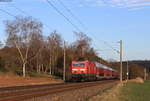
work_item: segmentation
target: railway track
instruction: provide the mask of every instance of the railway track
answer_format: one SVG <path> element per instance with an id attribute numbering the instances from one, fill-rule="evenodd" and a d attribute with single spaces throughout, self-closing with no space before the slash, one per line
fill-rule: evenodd
<path id="1" fill-rule="evenodd" d="M 10 87 L 0 88 L 0 101 L 19 101 L 33 98 L 38 97 L 44 96 L 47 95 L 54 94 L 58 93 L 72 90 L 79 89 L 87 87 L 97 86 L 98 85 L 103 84 L 116 83 L 116 81 L 112 80 L 108 80 L 106 81 L 102 81 L 92 82 L 76 83 L 68 83 L 58 84 L 40 85 L 24 86 L 14 87 Z"/>

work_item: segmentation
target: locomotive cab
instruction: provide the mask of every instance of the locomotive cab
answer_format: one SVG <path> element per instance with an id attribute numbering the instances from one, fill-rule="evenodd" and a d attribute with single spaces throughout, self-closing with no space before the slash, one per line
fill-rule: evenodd
<path id="1" fill-rule="evenodd" d="M 95 65 L 90 62 L 88 60 L 86 61 L 73 61 L 72 64 L 71 72 L 72 74 L 72 78 L 73 80 L 82 81 L 86 81 L 95 80 L 96 78 L 96 74 L 95 73 L 96 69 Z"/>
<path id="2" fill-rule="evenodd" d="M 72 71 L 71 69 L 72 74 L 80 74 L 87 73 L 87 62 L 83 61 L 75 62 L 74 60 L 72 63 Z"/>

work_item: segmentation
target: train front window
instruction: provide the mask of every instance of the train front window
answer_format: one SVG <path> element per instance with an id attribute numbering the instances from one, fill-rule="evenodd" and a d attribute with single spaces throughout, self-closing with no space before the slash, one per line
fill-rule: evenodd
<path id="1" fill-rule="evenodd" d="M 73 66 L 76 67 L 84 67 L 86 65 L 83 63 L 74 63 Z"/>

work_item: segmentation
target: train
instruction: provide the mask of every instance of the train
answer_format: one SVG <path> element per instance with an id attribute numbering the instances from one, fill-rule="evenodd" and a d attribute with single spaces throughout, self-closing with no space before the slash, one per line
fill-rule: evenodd
<path id="1" fill-rule="evenodd" d="M 82 61 L 72 61 L 71 68 L 72 80 L 75 81 L 92 81 L 106 79 L 117 79 L 119 74 L 117 70 L 113 69 L 112 68 L 97 62 L 92 62 L 88 60 L 84 60 Z"/>

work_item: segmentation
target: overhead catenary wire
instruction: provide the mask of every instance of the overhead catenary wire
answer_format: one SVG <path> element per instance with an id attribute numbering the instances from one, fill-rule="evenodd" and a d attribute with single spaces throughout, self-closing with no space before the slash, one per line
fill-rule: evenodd
<path id="1" fill-rule="evenodd" d="M 70 13 L 73 18 L 77 20 L 80 24 L 81 25 L 84 27 L 85 27 L 83 23 L 74 15 L 76 14 L 73 14 L 73 13 L 61 0 L 57 0 L 66 10 L 67 11 Z M 111 48 L 111 49 L 119 54 L 120 52 L 116 49 L 112 47 L 112 46 L 107 43 L 109 42 L 103 41 L 104 44 Z M 94 35 L 93 36 L 96 38 Z M 87 28 L 86 27 L 86 29 L 87 29 Z"/>
<path id="2" fill-rule="evenodd" d="M 29 14 L 25 11 L 16 6 L 12 4 L 10 5 L 13 7 L 21 13 L 27 16 L 32 16 Z M 53 29 L 48 25 L 46 24 L 42 24 L 46 27 L 48 28 L 46 29 Z M 17 17 L 17 16 L 16 15 L 16 17 Z"/>
<path id="3" fill-rule="evenodd" d="M 65 9 L 72 17 L 73 18 L 83 27 L 83 29 L 87 30 L 85 29 L 87 29 L 83 22 L 72 12 L 72 10 L 65 5 L 62 0 L 57 0 Z"/>
<path id="4" fill-rule="evenodd" d="M 84 25 L 75 15 L 74 13 L 73 15 L 73 13 L 61 0 L 57 0 L 66 10 L 67 11 L 70 13 L 73 18 L 77 20 L 80 24 L 80 25 L 84 26 Z M 107 43 L 109 42 L 104 41 L 102 42 L 114 51 L 118 53 L 119 55 L 120 52 L 116 49 L 112 47 L 112 46 Z M 92 35 L 96 38 L 94 35 L 94 34 Z M 87 29 L 87 28 L 86 27 L 86 29 Z"/>
<path id="5" fill-rule="evenodd" d="M 75 24 L 73 24 L 69 18 L 62 13 L 64 12 L 62 12 L 54 5 L 53 4 L 51 1 L 47 0 L 46 0 L 47 2 L 47 4 L 48 2 L 50 6 L 55 10 L 69 22 L 74 28 L 80 32 L 83 32 L 81 31 L 80 30 Z M 103 43 L 114 51 L 118 53 L 119 55 L 120 51 L 118 51 L 118 50 L 114 48 L 105 41 L 103 41 Z M 58 0 L 64 7 L 68 12 L 70 12 L 70 13 L 72 15 L 74 13 L 71 12 L 70 11 L 72 11 L 66 7 L 62 2 Z M 96 38 L 98 38 L 94 36 L 94 34 L 91 34 Z"/>
<path id="6" fill-rule="evenodd" d="M 82 25 L 84 24 L 73 14 L 71 10 L 67 8 L 61 0 L 57 0 L 66 10 L 67 11 L 71 14 L 71 16 L 75 19 Z M 59 13 L 64 17 L 66 18 L 66 16 L 61 12 L 56 8 L 58 7 L 56 7 L 52 4 L 53 3 L 48 0 L 46 1 L 49 2 L 52 7 Z M 106 45 L 112 49 L 114 51 L 118 53 L 120 52 L 118 50 L 114 48 L 105 41 L 103 41 L 105 45 Z M 79 29 L 77 28 L 76 28 L 77 30 Z M 93 36 L 94 36 L 94 35 L 93 34 Z M 96 37 L 95 36 L 95 38 L 96 38 Z"/>
<path id="7" fill-rule="evenodd" d="M 81 24 L 83 23 L 78 20 L 78 19 L 66 5 L 64 5 L 64 4 L 61 0 L 57 0 L 66 10 L 66 11 L 70 13 L 71 16 L 75 19 Z M 98 38 L 94 36 L 96 35 L 92 34 L 92 36 L 96 38 L 96 39 L 103 42 L 104 44 L 115 52 L 119 54 L 120 54 L 120 51 L 110 45 L 108 42 L 101 40 L 97 39 Z M 48 1 L 49 0 L 47 0 L 47 1 Z M 63 14 L 63 13 L 62 12 L 62 14 Z M 116 43 L 117 43 L 117 42 L 116 41 Z"/>
<path id="8" fill-rule="evenodd" d="M 108 42 L 101 40 L 98 39 L 98 40 L 103 42 L 103 43 L 114 51 L 118 53 L 120 53 L 117 49 L 113 48 Z M 15 18 L 17 18 L 17 16 L 3 9 L 0 9 L 0 11 L 6 13 L 6 14 Z M 23 14 L 28 15 L 29 15 L 29 14 L 19 8 L 14 5 L 13 6 L 13 7 Z M 70 9 L 68 9 L 68 13 L 70 10 L 70 14 L 72 14 L 72 18 L 74 14 L 72 13 Z M 50 28 L 48 25 L 44 24 L 42 24 L 48 28 Z M 67 22 L 68 20 L 74 25 L 69 18 L 68 18 Z M 78 30 L 80 30 L 77 26 L 76 28 Z M 67 11 L 67 8 L 64 4 L 64 8 L 65 6 Z M 65 15 L 61 12 L 60 13 L 64 15 L 65 18 Z M 94 36 L 94 34 L 91 34 L 96 38 L 98 38 Z M 74 28 L 76 26 L 75 24 Z M 55 6 L 54 7 L 57 9 Z M 48 1 L 49 0 L 47 0 L 47 1 Z M 60 1 L 60 2 L 61 2 L 62 1 Z M 74 17 L 75 17 L 75 16 L 74 15 Z M 82 22 L 81 21 L 81 23 L 82 23 Z M 80 31 L 80 32 L 81 32 L 82 31 Z M 59 0 L 58 0 L 58 1 L 59 1 Z"/>
<path id="9" fill-rule="evenodd" d="M 17 16 L 12 14 L 13 13 L 10 13 L 7 11 L 3 9 L 0 9 L 1 12 L 6 13 L 6 14 L 15 18 L 17 18 Z"/>
<path id="10" fill-rule="evenodd" d="M 15 17 L 13 18 L 17 18 L 17 16 L 12 14 L 12 13 L 7 12 L 6 10 L 0 9 L 0 11 L 1 11 L 5 13 L 10 16 Z M 37 53 L 36 52 L 35 56 L 40 52 L 40 48 Z M 31 58 L 30 61 L 32 58 L 31 56 Z"/>
<path id="11" fill-rule="evenodd" d="M 51 1 L 47 0 L 46 0 L 49 5 L 59 14 L 63 17 L 64 17 L 66 21 L 72 25 L 77 31 L 82 32 L 72 21 L 59 10 Z"/>
<path id="12" fill-rule="evenodd" d="M 61 12 L 57 9 L 58 8 L 54 6 L 51 2 L 47 0 L 50 5 L 51 3 L 51 5 L 58 13 L 59 11 L 59 15 L 60 14 L 68 21 L 69 21 L 70 24 L 73 25 L 74 28 L 77 28 L 75 29 L 81 32 L 79 28 L 71 22 L 72 21 L 68 18 Z M 118 50 L 114 48 L 105 41 L 103 41 L 103 43 L 114 51 L 116 51 L 118 53 L 120 52 Z M 1 11 L 13 17 L 17 18 L 17 16 L 12 14 L 12 13 L 7 12 L 6 10 L 0 9 L 0 11 Z M 22 13 L 26 15 L 28 15 L 26 12 L 17 7 L 13 5 L 14 9 L 15 8 Z M 49 26 L 45 24 L 44 25 L 49 28 Z M 97 37 L 94 36 L 94 33 L 93 35 L 96 39 Z M 70 10 L 68 9 L 68 11 L 72 11 Z M 74 14 L 72 13 L 70 12 L 70 14 Z M 64 7 L 66 7 L 65 5 Z M 60 2 L 61 2 L 61 1 L 60 0 Z M 66 9 L 67 11 L 67 8 Z M 100 39 L 100 41 L 101 41 L 101 40 Z"/>
<path id="13" fill-rule="evenodd" d="M 29 16 L 29 14 L 23 10 L 12 4 L 10 5 L 13 7 L 17 10 L 23 14 L 27 16 Z"/>
<path id="14" fill-rule="evenodd" d="M 114 48 L 105 41 L 103 42 L 113 50 L 119 54 L 120 52 L 120 51 Z"/>

